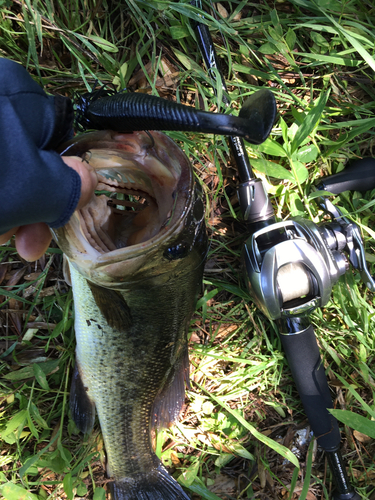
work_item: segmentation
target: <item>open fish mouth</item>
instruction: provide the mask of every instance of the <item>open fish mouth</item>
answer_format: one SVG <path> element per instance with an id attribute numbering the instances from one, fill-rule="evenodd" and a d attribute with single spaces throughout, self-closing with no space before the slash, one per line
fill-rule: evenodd
<path id="1" fill-rule="evenodd" d="M 79 211 L 79 215 L 84 236 L 98 252 L 103 253 L 145 242 L 158 234 L 162 228 L 166 227 L 170 221 L 175 198 L 176 198 L 177 172 L 169 169 L 154 158 L 152 162 L 152 170 L 147 163 L 134 159 L 130 159 L 128 152 L 124 154 L 117 150 L 93 149 L 86 153 L 84 158 L 90 165 L 96 169 L 99 182 L 97 188 L 100 194 L 92 198 L 89 204 Z"/>
<path id="2" fill-rule="evenodd" d="M 116 132 L 102 131 L 80 136 L 65 147 L 63 154 L 78 155 L 95 169 L 99 180 L 96 193 L 85 207 L 75 212 L 67 225 L 54 231 L 60 247 L 76 267 L 89 279 L 97 280 L 99 269 L 107 268 L 111 264 L 111 276 L 122 274 L 124 262 L 133 259 L 132 270 L 134 275 L 134 259 L 142 255 L 144 260 L 145 254 L 168 246 L 168 241 L 184 223 L 185 216 L 192 202 L 193 177 L 186 157 L 170 138 L 159 132 L 137 132 L 130 134 L 120 134 Z M 114 272 L 113 265 L 122 263 L 121 273 Z"/>

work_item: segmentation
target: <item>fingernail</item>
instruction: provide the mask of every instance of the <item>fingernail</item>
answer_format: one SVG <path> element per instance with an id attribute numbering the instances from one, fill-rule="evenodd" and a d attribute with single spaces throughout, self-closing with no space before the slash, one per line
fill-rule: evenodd
<path id="1" fill-rule="evenodd" d="M 84 163 L 84 164 L 90 175 L 93 189 L 97 186 L 98 182 L 97 174 L 95 168 L 92 166 L 87 162 Z"/>
<path id="2" fill-rule="evenodd" d="M 98 179 L 97 175 L 96 170 L 91 167 L 89 171 L 93 185 L 94 190 L 95 189 L 98 183 Z"/>

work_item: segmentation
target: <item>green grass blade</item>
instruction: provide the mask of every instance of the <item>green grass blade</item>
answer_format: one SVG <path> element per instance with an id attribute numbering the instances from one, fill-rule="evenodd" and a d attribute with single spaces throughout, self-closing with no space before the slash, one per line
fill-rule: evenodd
<path id="1" fill-rule="evenodd" d="M 318 124 L 323 114 L 328 98 L 330 94 L 330 90 L 326 91 L 327 92 L 322 92 L 312 108 L 307 114 L 303 120 L 302 124 L 299 126 L 297 131 L 291 144 L 291 153 L 297 150 L 298 147 L 302 145 L 304 140 L 311 134 Z"/>
<path id="2" fill-rule="evenodd" d="M 375 421 L 371 420 L 351 411 L 335 409 L 329 409 L 330 413 L 338 420 L 346 425 L 374 439 L 375 439 Z"/>

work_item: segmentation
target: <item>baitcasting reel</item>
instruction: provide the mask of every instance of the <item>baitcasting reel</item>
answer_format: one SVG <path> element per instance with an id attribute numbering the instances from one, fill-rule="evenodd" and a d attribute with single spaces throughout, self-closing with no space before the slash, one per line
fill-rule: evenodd
<path id="1" fill-rule="evenodd" d="M 375 291 L 375 282 L 367 268 L 363 243 L 358 226 L 347 218 L 326 198 L 318 198 L 319 204 L 331 218 L 331 222 L 318 225 L 309 220 L 298 217 L 282 222 L 276 222 L 253 233 L 247 241 L 244 254 L 249 288 L 258 307 L 272 320 L 309 315 L 315 308 L 324 306 L 330 299 L 332 287 L 349 268 L 349 262 L 354 268 L 359 270 L 362 278 L 370 290 Z"/>

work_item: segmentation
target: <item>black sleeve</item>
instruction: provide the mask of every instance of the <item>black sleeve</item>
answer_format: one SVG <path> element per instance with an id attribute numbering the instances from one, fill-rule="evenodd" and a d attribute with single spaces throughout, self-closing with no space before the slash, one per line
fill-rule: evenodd
<path id="1" fill-rule="evenodd" d="M 72 130 L 73 110 L 71 101 L 67 98 L 56 96 L 47 96 L 40 86 L 36 83 L 21 65 L 0 57 L 0 235 L 13 227 L 38 222 L 45 222 L 56 229 L 67 222 L 78 204 L 81 188 L 81 177 L 72 169 L 66 165 L 54 150 L 59 144 L 68 138 Z"/>

